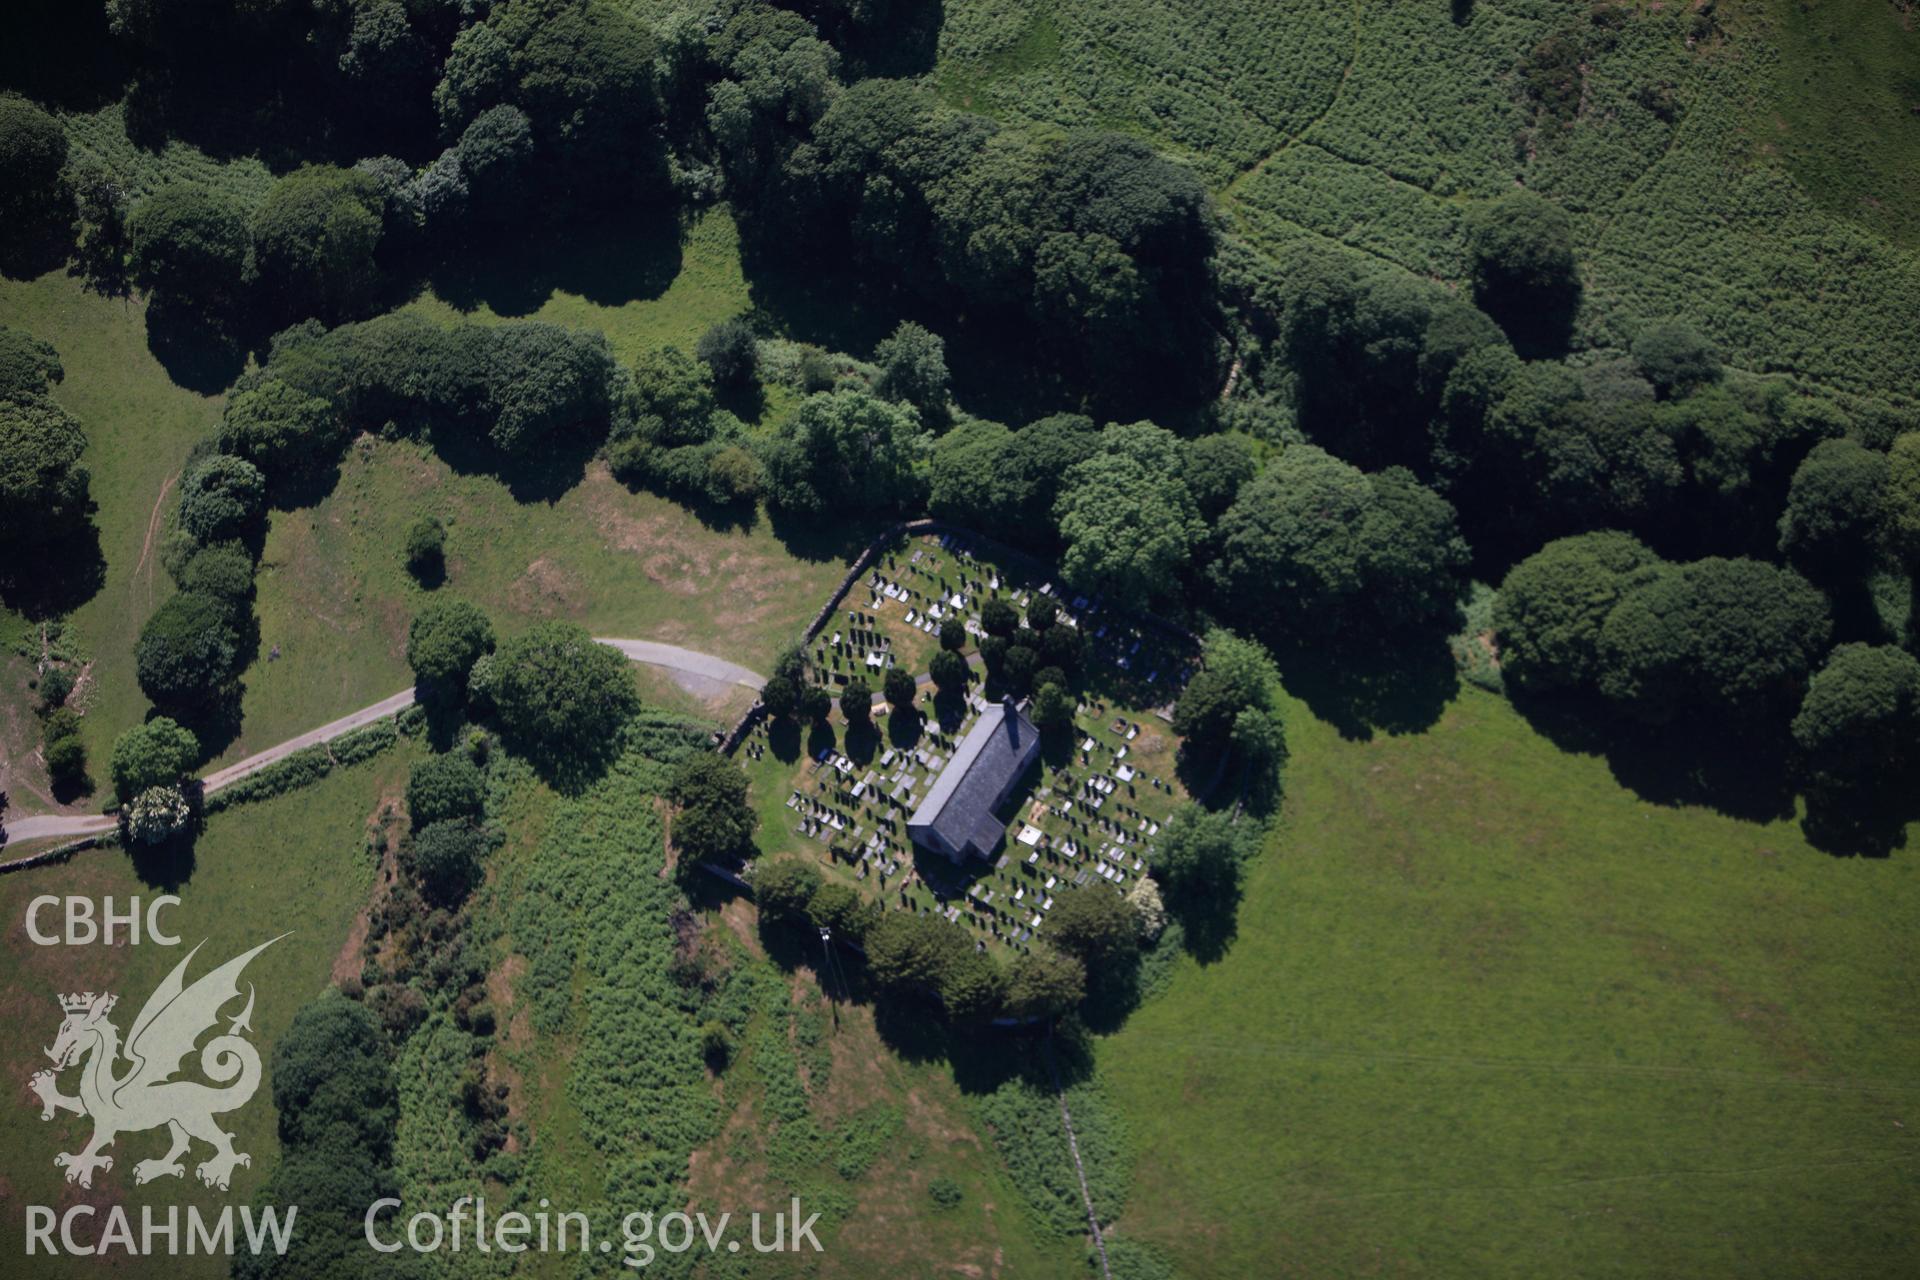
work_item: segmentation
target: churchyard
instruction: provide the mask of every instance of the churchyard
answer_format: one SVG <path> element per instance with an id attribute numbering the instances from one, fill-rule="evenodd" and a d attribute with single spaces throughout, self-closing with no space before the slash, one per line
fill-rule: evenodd
<path id="1" fill-rule="evenodd" d="M 998 558 L 958 534 L 905 539 L 853 584 L 806 654 L 813 678 L 836 696 L 829 718 L 808 724 L 788 716 L 764 721 L 742 741 L 736 756 L 748 774 L 761 823 L 756 839 L 763 858 L 799 852 L 885 908 L 939 913 L 994 949 L 1025 949 L 1042 933 L 1057 891 L 1104 881 L 1123 894 L 1144 879 L 1159 828 L 1185 794 L 1175 770 L 1177 744 L 1167 717 L 1196 657 L 1190 643 L 1095 600 L 1063 591 L 1040 566 Z M 1082 656 L 1070 679 L 1073 719 L 1042 734 L 1040 756 L 994 815 L 1006 823 L 1006 837 L 988 859 L 968 858 L 959 864 L 908 839 L 908 818 L 929 795 L 984 710 L 1013 694 L 1006 672 L 988 672 L 980 654 L 986 602 L 1004 599 L 1024 617 L 1042 597 L 1057 602 L 1057 625 L 1081 632 Z M 971 677 L 964 696 L 938 690 L 926 677 L 942 621 L 960 620 Z M 837 701 L 850 680 L 862 676 L 877 692 L 868 723 L 850 723 Z M 912 709 L 894 710 L 878 695 L 886 670 L 901 667 L 919 680 Z"/>

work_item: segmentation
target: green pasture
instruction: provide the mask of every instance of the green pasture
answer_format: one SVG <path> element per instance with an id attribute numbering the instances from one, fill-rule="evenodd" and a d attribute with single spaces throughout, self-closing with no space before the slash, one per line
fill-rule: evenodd
<path id="1" fill-rule="evenodd" d="M 227 754 L 245 755 L 393 693 L 411 682 L 404 649 L 410 617 L 434 592 L 467 598 L 488 611 L 503 634 L 551 617 L 579 621 L 600 635 L 659 640 L 722 655 L 763 673 L 828 593 L 844 567 L 837 558 L 798 558 L 759 519 L 747 529 L 708 527 L 686 509 L 652 494 L 630 492 L 596 464 L 554 501 L 521 502 L 493 475 L 455 472 L 427 446 L 364 438 L 349 450 L 334 490 L 314 507 L 274 513 L 257 581 L 261 653 L 245 676 L 244 729 Z M 437 516 L 448 526 L 446 580 L 429 592 L 403 565 L 404 531 L 421 515 Z"/>
<path id="2" fill-rule="evenodd" d="M 190 867 L 141 868 L 117 848 L 82 852 L 66 863 L 0 877 L 0 907 L 6 963 L 0 971 L 0 1007 L 19 1032 L 0 1051 L 0 1065 L 18 1097 L 0 1113 L 0 1150 L 7 1152 L 7 1180 L 0 1192 L 0 1250 L 13 1259 L 24 1256 L 24 1204 L 65 1206 L 77 1198 L 126 1205 L 138 1230 L 139 1205 L 197 1205 L 204 1214 L 246 1201 L 272 1171 L 278 1152 L 271 1092 L 271 1050 L 299 1007 L 328 987 L 337 958 L 373 883 L 375 866 L 366 846 L 366 823 L 383 800 L 401 795 L 411 750 L 402 748 L 332 774 L 311 787 L 213 815 L 195 846 Z M 198 943 L 206 943 L 187 973 L 189 981 L 270 937 L 292 931 L 251 963 L 243 977 L 257 992 L 252 1027 L 267 1075 L 251 1103 L 219 1118 L 253 1163 L 237 1171 L 230 1194 L 201 1186 L 191 1167 L 209 1154 L 196 1144 L 184 1179 L 134 1186 L 133 1164 L 164 1153 L 167 1135 L 160 1131 L 123 1134 L 112 1146 L 113 1169 L 97 1176 L 90 1194 L 67 1186 L 51 1159 L 56 1152 L 79 1150 L 92 1130 L 87 1122 L 64 1112 L 45 1123 L 24 1085 L 31 1074 L 46 1065 L 39 1046 L 51 1044 L 60 1021 L 59 995 L 77 990 L 112 991 L 121 998 L 113 1019 L 124 1035 L 155 985 Z M 42 894 L 113 900 L 118 909 L 169 891 L 182 900 L 162 914 L 162 924 L 181 938 L 181 946 L 138 945 L 38 947 L 25 934 L 27 904 Z M 114 1267 L 125 1275 L 225 1277 L 225 1258 L 131 1260 L 115 1255 Z M 98 1258 L 35 1259 L 32 1275 L 97 1275 Z M 74 1093 L 77 1071 L 62 1076 L 63 1092 Z M 42 930 L 58 920 L 58 910 L 41 915 Z"/>
<path id="3" fill-rule="evenodd" d="M 133 675 L 132 652 L 140 628 L 154 607 L 174 589 L 160 562 L 160 542 L 171 514 L 172 484 L 193 444 L 217 427 L 222 401 L 177 387 L 148 349 L 142 304 L 86 292 L 75 279 L 57 271 L 30 281 L 0 279 L 0 324 L 24 329 L 56 345 L 66 374 L 53 396 L 78 419 L 90 442 L 83 461 L 89 472 L 105 572 L 104 585 L 70 616 L 77 646 L 93 662 L 78 697 L 92 773 L 100 781 L 114 736 L 143 718 L 148 707 Z M 0 693 L 11 708 L 27 707 L 28 691 L 11 685 Z M 46 807 L 27 788 L 16 788 L 15 805 Z"/>
<path id="4" fill-rule="evenodd" d="M 1250 874 L 1233 949 L 1210 968 L 1183 960 L 1169 987 L 1099 1048 L 1100 1075 L 1127 1112 L 1138 1163 L 1119 1234 L 1160 1248 L 1184 1278 L 1399 1273 L 1434 1275 L 1893 1275 L 1920 1262 L 1911 1209 L 1920 1186 L 1920 1075 L 1910 994 L 1920 908 L 1920 872 L 1909 849 L 1884 860 L 1838 860 L 1809 848 L 1791 821 L 1758 826 L 1701 810 L 1654 807 L 1620 787 L 1602 759 L 1562 753 L 1491 695 L 1468 689 L 1427 733 L 1354 743 L 1295 707 L 1284 818 Z"/>

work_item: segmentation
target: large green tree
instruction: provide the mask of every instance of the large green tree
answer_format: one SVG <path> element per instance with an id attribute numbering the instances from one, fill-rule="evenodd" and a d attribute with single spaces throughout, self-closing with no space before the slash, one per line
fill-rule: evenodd
<path id="1" fill-rule="evenodd" d="M 1123 897 L 1103 884 L 1091 884 L 1056 895 L 1055 906 L 1046 919 L 1046 935 L 1053 944 L 1082 960 L 1091 972 L 1124 959 L 1134 954 L 1138 944 L 1134 910 Z"/>
<path id="2" fill-rule="evenodd" d="M 754 896 L 764 919 L 771 921 L 805 921 L 809 905 L 822 886 L 822 878 L 817 868 L 805 860 L 794 857 L 761 860 L 755 864 L 752 874 Z"/>
<path id="3" fill-rule="evenodd" d="M 410 623 L 406 656 L 417 682 L 429 689 L 457 693 L 464 688 L 469 673 L 480 656 L 494 652 L 495 636 L 490 620 L 477 606 L 465 601 L 449 598 L 431 600 Z"/>
<path id="4" fill-rule="evenodd" d="M 241 536 L 253 530 L 266 512 L 265 480 L 259 468 L 244 459 L 228 454 L 211 454 L 188 469 L 180 484 L 180 526 L 199 542 L 209 543 Z"/>
<path id="5" fill-rule="evenodd" d="M 449 907 L 458 905 L 480 881 L 487 842 L 481 830 L 466 818 L 449 818 L 427 824 L 414 832 L 409 855 L 424 893 L 432 903 Z"/>
<path id="6" fill-rule="evenodd" d="M 1469 551 L 1457 530 L 1452 506 L 1397 467 L 1371 476 L 1312 445 L 1289 446 L 1256 480 L 1245 487 L 1219 524 L 1220 555 L 1210 570 L 1223 613 L 1266 635 L 1322 633 L 1384 625 L 1424 625 L 1448 619 L 1464 586 Z"/>
<path id="7" fill-rule="evenodd" d="M 1834 439 L 1815 446 L 1793 475 L 1785 512 L 1779 522 L 1781 552 L 1806 573 L 1824 581 L 1862 578 L 1873 569 L 1883 532 L 1889 459 L 1886 453 L 1869 449 L 1852 439 Z"/>
<path id="8" fill-rule="evenodd" d="M 409 774 L 406 796 L 409 819 L 416 829 L 447 820 L 477 818 L 481 813 L 485 796 L 484 776 L 465 753 L 448 752 L 430 756 L 414 765 Z"/>
<path id="9" fill-rule="evenodd" d="M 1767 563 L 1743 559 L 1709 558 L 1663 568 L 1625 593 L 1607 617 L 1598 640 L 1600 690 L 1645 720 L 1667 721 L 1689 708 L 1734 712 L 1763 712 L 1796 695 L 1825 650 L 1832 630 L 1825 597 L 1796 573 Z"/>
<path id="10" fill-rule="evenodd" d="M 233 200 L 208 188 L 188 183 L 175 183 L 160 188 L 135 206 L 128 223 L 130 264 L 134 283 L 153 292 L 157 301 L 178 301 L 204 311 L 228 313 L 241 302 L 247 278 L 251 240 L 245 213 Z"/>
<path id="11" fill-rule="evenodd" d="M 1077 956 L 1044 944 L 1032 948 L 1015 957 L 1008 971 L 1005 1004 L 1007 1013 L 1015 1017 L 1043 1019 L 1060 1016 L 1074 1009 L 1085 996 L 1087 968 Z"/>
<path id="12" fill-rule="evenodd" d="M 382 233 L 383 202 L 372 178 L 357 170 L 308 165 L 286 175 L 271 188 L 252 221 L 256 263 L 263 295 L 280 318 L 291 321 L 313 315 L 332 322 L 356 318 L 370 307 L 381 282 L 375 255 Z"/>
<path id="13" fill-rule="evenodd" d="M 227 609 L 221 601 L 191 592 L 180 592 L 168 598 L 145 622 L 135 646 L 136 675 L 143 691 L 159 706 L 176 707 L 202 702 L 234 676 L 240 646 Z"/>
<path id="14" fill-rule="evenodd" d="M 0 95 L 0 219 L 9 220 L 16 232 L 24 221 L 34 219 L 59 201 L 68 148 L 67 136 L 56 119 L 25 98 L 8 92 Z"/>
<path id="15" fill-rule="evenodd" d="M 1467 226 L 1476 301 L 1519 341 L 1569 317 L 1579 291 L 1572 218 L 1565 210 L 1541 196 L 1522 188 L 1472 209 Z"/>
<path id="16" fill-rule="evenodd" d="M 1060 563 L 1065 578 L 1080 590 L 1105 595 L 1125 607 L 1143 608 L 1155 598 L 1175 595 L 1202 529 L 1199 511 L 1182 475 L 1183 452 L 1178 437 L 1152 423 L 1109 426 L 1100 436 L 1100 451 L 1071 468 L 1063 480 L 1056 508 L 1057 524 L 1067 550 Z"/>
<path id="17" fill-rule="evenodd" d="M 914 467 L 926 449 L 926 438 L 913 408 L 889 403 L 855 387 L 810 395 L 781 426 L 766 450 L 769 501 L 796 514 L 817 516 L 833 512 L 897 508 L 913 503 L 919 490 Z"/>
<path id="18" fill-rule="evenodd" d="M 1060 415 L 1036 421 L 1015 432 L 998 423 L 966 419 L 941 436 L 933 448 L 929 473 L 931 510 L 937 516 L 977 528 L 998 530 L 1001 537 L 1044 548 L 1052 543 L 1055 529 L 1053 511 L 1063 477 L 1071 467 L 1092 457 L 1099 447 L 1100 434 L 1090 419 L 1077 415 Z"/>
<path id="19" fill-rule="evenodd" d="M 1504 677 L 1520 688 L 1539 690 L 1592 686 L 1598 675 L 1598 640 L 1604 622 L 1623 594 L 1648 577 L 1663 562 L 1632 535 L 1616 531 L 1601 531 L 1553 541 L 1510 570 L 1499 591 L 1492 619 Z"/>
<path id="20" fill-rule="evenodd" d="M 1189 802 L 1178 808 L 1164 824 L 1154 851 L 1153 876 L 1167 887 L 1169 893 L 1179 898 L 1229 899 L 1238 892 L 1242 868 L 1242 856 L 1230 813 L 1209 811 Z"/>
<path id="21" fill-rule="evenodd" d="M 54 346 L 24 330 L 0 325 L 0 401 L 44 394 L 64 379 L 64 369 Z"/>
<path id="22" fill-rule="evenodd" d="M 595 642 L 587 631 L 576 624 L 552 621 L 539 624 L 502 644 L 496 654 L 491 694 L 503 725 L 519 740 L 553 756 L 599 755 L 610 749 L 628 718 L 638 709 L 639 699 L 627 661 L 618 650 Z"/>
<path id="23" fill-rule="evenodd" d="M 200 754 L 199 742 L 192 732 L 166 716 L 156 716 L 120 734 L 113 747 L 110 769 L 117 796 L 124 803 L 153 787 L 176 785 L 184 779 Z"/>
<path id="24" fill-rule="evenodd" d="M 751 841 L 759 819 L 749 800 L 747 775 L 732 760 L 714 753 L 700 752 L 691 754 L 676 767 L 668 782 L 667 797 L 676 808 L 671 835 L 683 858 L 694 862 L 734 857 L 751 851 Z"/>
<path id="25" fill-rule="evenodd" d="M 93 510 L 89 470 L 80 463 L 88 441 L 76 420 L 60 406 L 43 396 L 29 395 L 0 401 L 0 548 L 9 562 L 0 574 L 8 577 L 29 567 L 25 557 L 30 549 L 67 534 L 82 525 Z"/>
<path id="26" fill-rule="evenodd" d="M 527 454 L 552 446 L 560 436 L 604 430 L 610 414 L 615 366 L 604 336 L 541 322 L 529 322 L 501 328 L 494 335 L 488 362 L 489 385 L 496 416 L 488 434 L 493 443 L 507 452 Z"/>
<path id="27" fill-rule="evenodd" d="M 865 944 L 869 972 L 881 987 L 896 991 L 911 991 L 933 995 L 942 994 L 946 973 L 974 951 L 964 931 L 937 916 L 904 911 L 888 911 L 868 931 Z"/>
<path id="28" fill-rule="evenodd" d="M 931 426 L 943 426 L 948 419 L 949 374 L 945 357 L 945 343 L 938 335 L 915 323 L 903 322 L 875 348 L 874 361 L 880 370 L 873 389 L 884 399 L 912 404 L 918 411 L 922 421 Z"/>
<path id="29" fill-rule="evenodd" d="M 294 388 L 270 376 L 228 398 L 220 436 L 221 448 L 255 465 L 271 482 L 325 468 L 336 460 L 348 434 L 343 417 L 327 400 Z"/>
<path id="30" fill-rule="evenodd" d="M 1885 495 L 1886 537 L 1889 550 L 1911 569 L 1920 569 L 1920 431 L 1905 432 L 1895 439 L 1889 452 Z"/>
<path id="31" fill-rule="evenodd" d="M 648 25 L 614 0 L 509 0 L 455 38 L 433 99 L 444 129 L 458 131 L 487 109 L 506 102 L 523 109 L 532 124 L 536 149 L 561 163 L 566 181 L 549 195 L 595 203 L 645 193 L 644 183 L 660 173 L 663 154 L 657 129 L 662 113 L 656 69 L 660 46 Z"/>
<path id="32" fill-rule="evenodd" d="M 1816 782 L 1829 787 L 1876 789 L 1901 786 L 1912 796 L 1920 761 L 1920 659 L 1897 647 L 1854 643 L 1838 646 L 1811 680 L 1792 726 L 1793 735 Z"/>

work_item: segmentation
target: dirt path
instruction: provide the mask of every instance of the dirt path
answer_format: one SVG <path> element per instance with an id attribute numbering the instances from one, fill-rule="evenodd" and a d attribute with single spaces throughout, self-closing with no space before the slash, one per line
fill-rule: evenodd
<path id="1" fill-rule="evenodd" d="M 129 591 L 146 604 L 150 604 L 152 595 L 152 580 L 151 565 L 154 542 L 163 519 L 164 502 L 181 473 L 176 472 L 165 479 L 151 511 L 140 558 L 129 578 Z M 144 570 L 147 590 L 144 596 L 138 596 Z"/>
<path id="2" fill-rule="evenodd" d="M 412 687 L 209 774 L 201 782 L 208 794 L 271 765 L 300 750 L 329 741 L 403 710 L 416 700 Z M 675 646 L 646 640 L 604 639 L 597 641 L 618 649 L 632 661 L 759 690 L 765 683 L 764 677 L 722 658 Z M 103 815 L 53 815 L 33 815 L 6 822 L 0 836 L 0 843 L 49 838 L 68 838 L 100 834 L 116 827 L 116 819 Z"/>

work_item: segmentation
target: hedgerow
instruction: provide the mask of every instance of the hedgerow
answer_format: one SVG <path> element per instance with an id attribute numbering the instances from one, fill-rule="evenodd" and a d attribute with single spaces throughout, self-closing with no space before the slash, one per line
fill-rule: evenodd
<path id="1" fill-rule="evenodd" d="M 387 717 L 326 743 L 303 748 L 206 796 L 203 811 L 212 814 L 237 805 L 260 801 L 311 785 L 327 776 L 333 768 L 357 764 L 393 747 L 402 732 L 396 717 Z"/>
<path id="2" fill-rule="evenodd" d="M 333 766 L 325 744 L 299 750 L 208 795 L 204 807 L 207 813 L 216 813 L 235 805 L 256 802 L 313 784 L 326 776 Z"/>

